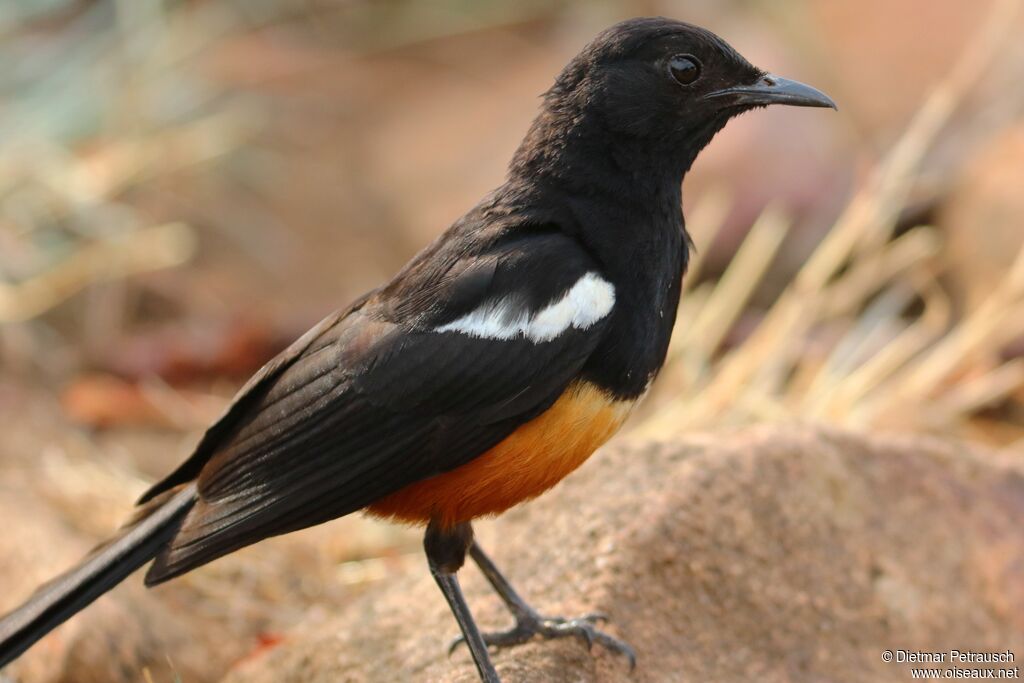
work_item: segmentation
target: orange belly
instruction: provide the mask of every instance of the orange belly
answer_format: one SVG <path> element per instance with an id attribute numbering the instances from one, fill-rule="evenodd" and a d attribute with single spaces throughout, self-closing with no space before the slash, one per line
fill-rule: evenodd
<path id="1" fill-rule="evenodd" d="M 444 526 L 451 526 L 478 517 L 500 513 L 518 503 L 543 493 L 578 467 L 621 426 L 633 405 L 633 401 L 616 401 L 590 383 L 577 383 L 570 386 L 548 410 L 518 428 L 501 442 L 473 460 L 453 470 L 408 486 L 376 502 L 366 509 L 372 514 L 408 522 L 425 523 L 433 520 Z"/>

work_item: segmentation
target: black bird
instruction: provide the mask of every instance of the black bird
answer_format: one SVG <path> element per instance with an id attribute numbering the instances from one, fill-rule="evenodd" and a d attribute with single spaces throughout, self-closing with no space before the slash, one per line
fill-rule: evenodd
<path id="1" fill-rule="evenodd" d="M 571 472 L 616 431 L 665 361 L 690 246 L 681 211 L 681 180 L 701 150 L 732 116 L 771 104 L 835 108 L 831 99 L 809 86 L 772 75 L 753 66 L 719 37 L 699 27 L 664 18 L 638 18 L 619 23 L 599 35 L 559 74 L 509 168 L 507 180 L 421 252 L 391 281 L 323 320 L 257 373 L 200 440 L 191 457 L 141 497 L 136 518 L 79 565 L 37 590 L 25 604 L 0 620 L 0 667 L 151 559 L 145 582 L 156 585 L 251 543 L 360 511 L 426 527 L 424 545 L 430 569 L 454 614 L 483 681 L 499 681 L 486 646 L 509 646 L 541 637 L 576 636 L 634 659 L 630 646 L 596 629 L 596 617 L 544 618 L 524 602 L 474 541 L 471 522 L 537 496 Z M 515 617 L 515 627 L 492 635 L 478 631 L 455 577 L 468 552 Z"/>

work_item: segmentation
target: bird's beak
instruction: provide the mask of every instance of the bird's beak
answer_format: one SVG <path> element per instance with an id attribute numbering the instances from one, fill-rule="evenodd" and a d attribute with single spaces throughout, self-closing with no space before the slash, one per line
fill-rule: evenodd
<path id="1" fill-rule="evenodd" d="M 837 109 L 835 102 L 821 91 L 803 83 L 766 73 L 760 80 L 751 85 L 731 87 L 709 93 L 704 99 L 720 99 L 727 100 L 729 105 L 752 106 L 778 104 L 811 107 L 826 107 Z"/>

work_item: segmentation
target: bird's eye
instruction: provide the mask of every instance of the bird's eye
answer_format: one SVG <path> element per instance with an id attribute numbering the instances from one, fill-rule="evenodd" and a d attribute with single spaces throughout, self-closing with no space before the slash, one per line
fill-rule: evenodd
<path id="1" fill-rule="evenodd" d="M 687 86 L 692 84 L 700 77 L 701 71 L 701 66 L 699 61 L 692 55 L 675 55 L 668 61 L 668 67 L 671 77 L 682 85 Z"/>

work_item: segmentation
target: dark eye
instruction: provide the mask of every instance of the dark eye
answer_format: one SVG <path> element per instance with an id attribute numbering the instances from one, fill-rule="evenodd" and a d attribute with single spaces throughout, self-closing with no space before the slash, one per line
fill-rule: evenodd
<path id="1" fill-rule="evenodd" d="M 701 71 L 701 66 L 699 61 L 692 55 L 675 55 L 669 61 L 668 66 L 671 76 L 680 84 L 686 86 L 693 84 L 700 77 Z"/>

